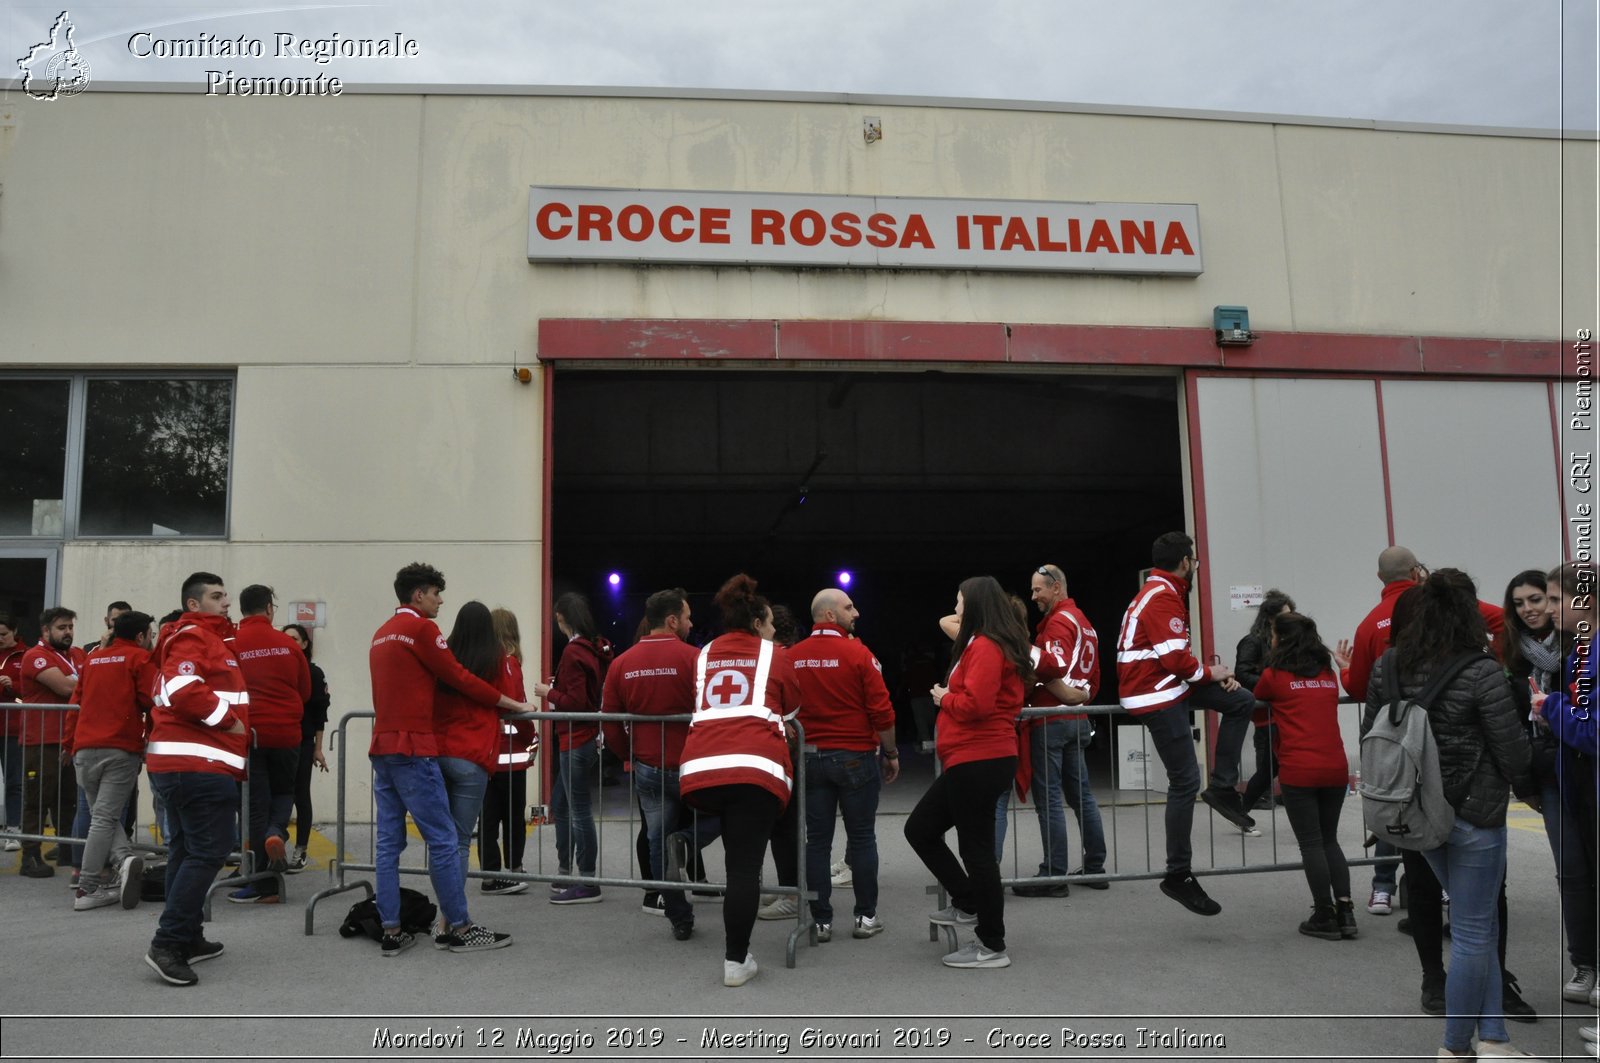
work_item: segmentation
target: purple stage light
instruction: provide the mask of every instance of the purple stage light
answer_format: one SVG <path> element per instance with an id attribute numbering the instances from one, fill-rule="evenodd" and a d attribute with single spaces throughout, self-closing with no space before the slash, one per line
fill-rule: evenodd
<path id="1" fill-rule="evenodd" d="M 846 570 L 838 572 L 838 582 L 841 587 L 848 587 L 851 583 L 853 578 L 852 573 Z"/>

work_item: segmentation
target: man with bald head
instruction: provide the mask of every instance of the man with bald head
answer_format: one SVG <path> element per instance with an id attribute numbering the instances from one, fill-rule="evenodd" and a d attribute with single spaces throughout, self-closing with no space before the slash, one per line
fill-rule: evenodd
<path id="1" fill-rule="evenodd" d="M 854 898 L 852 937 L 867 938 L 880 934 L 884 925 L 877 915 L 878 861 L 875 825 L 881 779 L 893 783 L 899 772 L 894 713 L 878 660 L 854 635 L 859 612 L 845 591 L 832 587 L 819 592 L 812 601 L 812 634 L 788 650 L 802 691 L 799 718 L 807 745 L 816 749 L 806 754 L 806 878 L 818 898 L 810 903 L 820 942 L 832 940 L 830 860 L 836 817 L 842 812 L 846 834 L 846 859 L 852 870 Z"/>

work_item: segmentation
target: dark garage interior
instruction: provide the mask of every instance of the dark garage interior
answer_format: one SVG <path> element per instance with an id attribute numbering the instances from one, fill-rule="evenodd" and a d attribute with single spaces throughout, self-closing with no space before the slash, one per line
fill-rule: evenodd
<path id="1" fill-rule="evenodd" d="M 674 585 L 690 590 L 697 642 L 720 633 L 712 597 L 726 577 L 747 570 L 773 602 L 791 607 L 808 630 L 810 597 L 849 571 L 849 591 L 863 615 L 857 632 L 880 657 L 907 735 L 905 672 L 916 656 L 946 661 L 949 645 L 936 628 L 964 577 L 988 573 L 1026 600 L 1032 570 L 1049 561 L 1064 567 L 1072 595 L 1109 644 L 1157 534 L 1184 526 L 1178 381 L 1172 376 L 1008 371 L 824 371 L 696 366 L 687 368 L 553 369 L 552 598 L 572 588 L 588 594 L 603 629 L 620 650 L 630 644 L 649 592 Z M 1114 696 L 1114 667 L 1103 671 L 1101 702 Z M 924 664 L 910 680 L 925 692 Z"/>

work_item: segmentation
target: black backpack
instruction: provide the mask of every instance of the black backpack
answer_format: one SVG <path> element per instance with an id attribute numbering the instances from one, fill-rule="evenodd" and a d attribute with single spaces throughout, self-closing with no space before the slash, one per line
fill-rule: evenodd
<path id="1" fill-rule="evenodd" d="M 437 908 L 424 894 L 402 886 L 400 890 L 400 922 L 403 931 L 415 934 L 431 934 Z M 369 898 L 352 905 L 339 929 L 340 936 L 347 938 L 364 935 L 374 941 L 382 941 L 383 925 L 374 899 Z"/>

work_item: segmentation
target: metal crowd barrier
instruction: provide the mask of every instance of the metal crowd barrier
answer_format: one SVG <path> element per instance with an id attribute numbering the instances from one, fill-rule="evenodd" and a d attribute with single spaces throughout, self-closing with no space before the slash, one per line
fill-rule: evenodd
<path id="1" fill-rule="evenodd" d="M 359 889 L 372 898 L 375 892 L 371 879 L 352 877 L 350 873 L 375 873 L 376 817 L 369 797 L 368 821 L 373 827 L 366 861 L 346 860 L 350 820 L 348 786 L 351 780 L 349 729 L 351 721 L 376 717 L 371 710 L 342 715 L 331 740 L 336 752 L 339 772 L 335 827 L 335 855 L 329 866 L 330 886 L 314 894 L 307 902 L 304 934 L 314 934 L 316 908 L 323 899 Z M 597 874 L 585 875 L 544 869 L 545 845 L 537 845 L 538 870 L 517 872 L 508 867 L 490 871 L 468 870 L 467 879 L 498 880 L 556 885 L 608 887 L 659 892 L 676 890 L 726 894 L 727 883 L 715 881 L 677 881 L 647 877 L 642 870 L 632 875 L 607 875 L 604 868 L 605 816 L 595 815 Z M 786 967 L 795 967 L 798 942 L 804 935 L 815 945 L 815 932 L 808 902 L 816 897 L 806 886 L 804 813 L 805 777 L 803 728 L 795 718 L 787 722 L 798 733 L 800 754 L 795 756 L 792 798 L 796 816 L 796 885 L 762 886 L 762 893 L 796 897 L 798 912 L 786 946 Z M 618 713 L 540 712 L 502 715 L 501 720 L 525 720 L 537 723 L 598 726 L 609 723 L 690 723 L 693 714 L 664 716 Z M 630 839 L 637 835 L 640 823 L 637 787 L 630 772 L 627 822 Z M 400 866 L 400 875 L 428 875 L 426 857 L 421 865 Z M 585 782 L 603 794 L 599 776 L 604 772 L 603 758 L 596 756 L 595 778 Z M 541 742 L 540 754 L 555 755 L 554 742 Z M 634 848 L 630 846 L 629 870 L 635 870 Z M 565 784 L 558 776 L 555 786 Z"/>
<path id="2" fill-rule="evenodd" d="M 61 715 L 78 710 L 77 704 L 7 702 L 0 705 L 9 721 L 20 721 L 20 733 L 6 735 L 4 760 L 0 762 L 8 803 L 13 784 L 11 773 L 14 766 L 22 770 L 20 797 L 23 827 L 36 823 L 38 829 L 6 834 L 2 837 L 27 844 L 66 846 L 72 850 L 73 864 L 80 863 L 89 827 L 89 813 L 85 791 L 76 784 L 76 772 L 71 759 L 60 760 L 63 741 L 29 743 L 29 730 L 37 727 L 39 739 L 54 734 L 64 739 L 65 717 L 60 730 L 45 723 L 47 712 Z M 284 876 L 280 873 L 253 869 L 249 821 L 249 772 L 240 784 L 240 874 L 219 878 L 208 890 L 202 912 L 205 922 L 212 919 L 212 895 L 267 879 L 276 879 L 280 897 L 284 897 Z M 160 856 L 169 854 L 164 832 L 160 843 L 141 840 L 141 834 L 153 835 L 150 824 L 142 832 L 137 817 L 137 783 L 122 821 L 134 851 Z M 41 761 L 30 772 L 25 765 L 48 754 L 57 757 L 56 787 L 50 804 L 45 804 L 45 775 Z M 74 811 L 70 825 L 59 822 L 68 806 L 65 801 L 66 768 L 70 768 L 76 792 L 69 805 Z M 56 834 L 43 833 L 46 817 Z M 33 790 L 29 791 L 30 775 L 38 782 Z M 27 750 L 41 751 L 31 756 Z"/>

